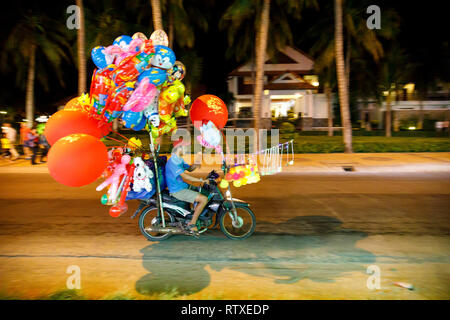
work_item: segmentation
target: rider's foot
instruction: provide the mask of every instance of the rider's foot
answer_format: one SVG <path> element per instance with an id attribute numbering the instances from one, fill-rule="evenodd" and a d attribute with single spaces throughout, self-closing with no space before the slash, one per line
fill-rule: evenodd
<path id="1" fill-rule="evenodd" d="M 188 222 L 190 223 L 187 223 L 187 228 L 192 231 L 194 232 L 198 232 L 198 229 L 196 225 L 192 223 Z"/>

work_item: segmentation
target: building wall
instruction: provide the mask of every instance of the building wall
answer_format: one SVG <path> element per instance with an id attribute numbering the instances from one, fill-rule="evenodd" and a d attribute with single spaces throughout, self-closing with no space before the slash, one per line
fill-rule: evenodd
<path id="1" fill-rule="evenodd" d="M 313 115 L 312 117 L 316 119 L 321 119 L 328 118 L 328 111 L 326 95 L 324 94 L 314 94 L 313 97 Z"/>

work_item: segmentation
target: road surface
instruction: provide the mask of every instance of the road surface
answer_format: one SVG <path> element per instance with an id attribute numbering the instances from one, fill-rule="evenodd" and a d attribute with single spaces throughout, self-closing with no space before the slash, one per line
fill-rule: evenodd
<path id="1" fill-rule="evenodd" d="M 450 173 L 389 173 L 383 174 L 350 172 L 308 174 L 285 173 L 263 177 L 261 182 L 235 189 L 233 196 L 250 202 L 257 218 L 256 233 L 245 241 L 229 241 L 218 229 L 208 232 L 197 239 L 186 236 L 175 236 L 163 242 L 149 242 L 140 233 L 137 219 L 131 220 L 130 216 L 139 203 L 129 200 L 129 212 L 118 218 L 110 218 L 107 207 L 100 204 L 100 193 L 95 191 L 96 183 L 80 188 L 70 188 L 57 183 L 46 173 L 31 173 L 0 173 L 0 297 L 13 296 L 39 298 L 65 289 L 68 277 L 67 268 L 74 265 L 80 267 L 81 292 L 92 300 L 125 295 L 141 299 L 163 298 L 216 299 L 450 299 Z M 395 286 L 395 282 L 412 283 L 414 291 Z M 379 280 L 379 289 L 367 286 Z M 366 269 L 379 270 L 378 278 Z"/>

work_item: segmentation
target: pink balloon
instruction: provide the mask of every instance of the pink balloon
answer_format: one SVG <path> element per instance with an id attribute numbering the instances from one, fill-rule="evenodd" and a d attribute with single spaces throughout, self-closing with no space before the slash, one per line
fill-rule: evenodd
<path id="1" fill-rule="evenodd" d="M 127 169 L 126 167 L 129 162 L 130 162 L 131 158 L 129 155 L 123 155 L 121 159 L 121 163 L 117 165 L 114 169 L 114 171 L 110 177 L 109 177 L 101 184 L 96 188 L 97 191 L 101 191 L 103 189 L 107 186 L 110 185 L 110 189 L 108 190 L 109 200 L 113 201 L 117 193 L 120 182 L 120 180 L 121 176 L 127 173 Z"/>
<path id="2" fill-rule="evenodd" d="M 123 108 L 124 111 L 128 111 L 130 110 L 134 112 L 140 112 L 145 110 L 152 102 L 158 91 L 155 85 L 151 84 L 149 78 L 144 78 L 138 85 L 126 103 Z"/>

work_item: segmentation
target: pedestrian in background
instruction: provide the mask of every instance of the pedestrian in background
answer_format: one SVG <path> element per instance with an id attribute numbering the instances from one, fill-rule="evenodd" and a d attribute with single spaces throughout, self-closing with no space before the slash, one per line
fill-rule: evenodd
<path id="1" fill-rule="evenodd" d="M 29 145 L 28 138 L 28 133 L 29 133 L 31 129 L 29 128 L 25 122 L 21 122 L 20 135 L 20 144 L 22 145 L 25 158 L 27 160 L 31 159 L 31 155 L 32 153 Z"/>
<path id="2" fill-rule="evenodd" d="M 27 134 L 27 144 L 28 146 L 31 150 L 32 151 L 31 162 L 32 165 L 36 165 L 36 157 L 39 150 L 39 136 L 36 130 L 34 125 L 33 127 Z"/>
<path id="3" fill-rule="evenodd" d="M 9 140 L 6 136 L 6 133 L 2 133 L 1 141 L 2 153 L 2 158 L 9 158 L 10 156 L 10 144 Z"/>
<path id="4" fill-rule="evenodd" d="M 44 134 L 41 134 L 39 138 L 39 143 L 42 149 L 42 151 L 40 159 L 40 163 L 45 163 L 47 160 L 47 154 L 50 147 L 50 146 Z M 44 160 L 45 157 L 45 162 Z"/>
<path id="5" fill-rule="evenodd" d="M 10 123 L 4 123 L 3 126 L 3 131 L 6 135 L 6 137 L 9 141 L 10 145 L 9 151 L 11 155 L 11 160 L 14 161 L 18 159 L 19 155 L 15 148 L 16 139 L 17 135 L 17 131 L 14 129 Z"/>

